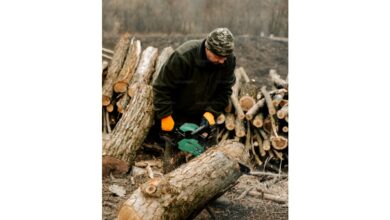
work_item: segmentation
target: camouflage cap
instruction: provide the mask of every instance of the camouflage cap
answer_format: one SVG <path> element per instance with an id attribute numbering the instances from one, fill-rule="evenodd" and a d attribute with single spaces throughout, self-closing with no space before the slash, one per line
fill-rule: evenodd
<path id="1" fill-rule="evenodd" d="M 214 53 L 221 56 L 226 56 L 230 55 L 233 51 L 234 47 L 234 37 L 230 30 L 226 28 L 217 28 L 210 32 L 206 39 L 205 46 Z"/>

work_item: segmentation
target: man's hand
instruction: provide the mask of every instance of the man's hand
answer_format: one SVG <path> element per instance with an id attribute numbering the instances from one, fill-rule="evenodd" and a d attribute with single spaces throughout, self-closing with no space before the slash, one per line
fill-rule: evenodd
<path id="1" fill-rule="evenodd" d="M 209 112 L 205 112 L 203 115 L 203 119 L 202 122 L 206 122 L 211 126 L 215 125 L 215 120 L 213 114 Z"/>
<path id="2" fill-rule="evenodd" d="M 161 119 L 161 129 L 164 131 L 172 131 L 174 127 L 175 122 L 174 121 L 171 115 L 167 116 Z"/>

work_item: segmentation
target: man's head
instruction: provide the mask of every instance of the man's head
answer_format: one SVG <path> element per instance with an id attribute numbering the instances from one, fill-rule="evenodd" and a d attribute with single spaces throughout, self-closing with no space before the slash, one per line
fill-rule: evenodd
<path id="1" fill-rule="evenodd" d="M 233 52 L 234 46 L 234 37 L 232 33 L 226 28 L 217 28 L 210 32 L 206 39 L 205 45 L 207 49 L 208 49 L 215 54 L 219 56 L 225 57 L 229 55 Z"/>

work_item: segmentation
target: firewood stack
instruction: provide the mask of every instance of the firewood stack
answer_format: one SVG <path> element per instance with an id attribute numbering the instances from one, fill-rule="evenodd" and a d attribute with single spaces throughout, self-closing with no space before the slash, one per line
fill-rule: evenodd
<path id="1" fill-rule="evenodd" d="M 274 86 L 269 90 L 265 85 L 258 89 L 247 75 L 244 69 L 241 67 L 235 70 L 236 82 L 232 89 L 233 91 L 230 100 L 229 105 L 225 108 L 225 112 L 218 117 L 216 121 L 218 128 L 217 140 L 220 142 L 226 139 L 235 139 L 245 144 L 246 148 L 250 151 L 254 161 L 258 165 L 264 165 L 269 161 L 280 161 L 288 159 L 288 83 L 279 76 L 274 69 L 270 69 L 269 78 Z"/>
<path id="2" fill-rule="evenodd" d="M 103 71 L 102 107 L 103 152 L 103 160 L 112 157 L 113 160 L 122 160 L 128 167 L 133 161 L 135 152 L 140 146 L 144 140 L 152 123 L 153 118 L 151 85 L 165 62 L 173 52 L 172 47 L 167 47 L 159 55 L 157 48 L 149 47 L 142 51 L 141 42 L 126 32 L 119 40 L 114 50 L 103 49 Z M 288 83 L 279 76 L 275 70 L 270 69 L 269 78 L 273 85 L 272 89 L 265 86 L 259 88 L 250 80 L 243 67 L 235 69 L 236 83 L 232 88 L 233 92 L 228 105 L 223 113 L 216 119 L 217 127 L 217 138 L 218 142 L 228 139 L 234 139 L 244 144 L 247 150 L 251 152 L 253 161 L 258 165 L 265 165 L 270 161 L 282 161 L 288 159 Z"/>

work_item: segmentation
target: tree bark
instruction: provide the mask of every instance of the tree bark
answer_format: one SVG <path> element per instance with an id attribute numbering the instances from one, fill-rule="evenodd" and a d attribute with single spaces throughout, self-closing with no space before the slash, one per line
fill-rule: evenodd
<path id="1" fill-rule="evenodd" d="M 244 121 L 240 119 L 237 117 L 236 116 L 235 123 L 235 135 L 240 138 L 245 136 L 246 133 L 244 125 Z"/>
<path id="2" fill-rule="evenodd" d="M 261 129 L 259 129 L 259 132 L 263 139 L 263 148 L 265 151 L 269 151 L 271 148 L 271 146 L 269 138 L 265 132 Z"/>
<path id="3" fill-rule="evenodd" d="M 113 88 L 114 82 L 122 68 L 125 59 L 128 51 L 130 39 L 130 34 L 128 33 L 124 33 L 126 34 L 122 35 L 115 48 L 115 52 L 114 53 L 113 58 L 108 68 L 108 72 L 105 81 L 103 85 L 102 94 L 103 94 L 102 98 L 102 102 L 103 106 L 106 106 L 110 104 L 112 95 L 113 95 Z"/>
<path id="4" fill-rule="evenodd" d="M 236 113 L 236 116 L 242 120 L 245 118 L 245 115 L 239 103 L 238 98 L 240 88 L 241 84 L 241 75 L 238 69 L 236 69 L 235 72 L 236 81 L 232 88 L 232 90 L 231 101 Z"/>
<path id="5" fill-rule="evenodd" d="M 172 220 L 179 219 L 186 219 L 201 211 L 206 205 L 227 188 L 237 181 L 242 174 L 239 163 L 244 164 L 249 164 L 249 154 L 246 150 L 243 144 L 228 140 L 220 143 L 217 147 L 210 148 L 198 157 L 192 160 L 160 178 L 155 178 L 150 180 L 139 187 L 129 198 L 123 205 L 119 211 L 118 220 L 143 219 L 168 219 Z"/>
<path id="6" fill-rule="evenodd" d="M 134 159 L 136 152 L 143 142 L 152 124 L 154 114 L 152 100 L 152 90 L 151 86 L 145 84 L 139 83 L 137 87 L 136 94 L 131 100 L 124 113 L 112 132 L 110 136 L 110 140 L 103 146 L 103 156 L 107 155 L 124 161 L 131 165 Z"/>
<path id="7" fill-rule="evenodd" d="M 135 93 L 134 86 L 132 86 L 136 83 L 139 83 L 150 84 L 151 79 L 154 72 L 154 68 L 156 60 L 158 53 L 158 49 L 153 47 L 149 46 L 142 53 L 142 55 L 136 71 L 132 80 L 129 84 L 128 91 L 128 96 L 133 97 Z"/>
<path id="8" fill-rule="evenodd" d="M 127 91 L 128 85 L 134 75 L 134 71 L 135 73 L 140 58 L 141 50 L 141 44 L 139 40 L 134 41 L 134 38 L 132 38 L 126 59 L 126 60 L 116 80 L 116 82 L 114 86 L 114 91 L 118 93 L 124 93 Z"/>
<path id="9" fill-rule="evenodd" d="M 151 82 L 152 84 L 155 81 L 160 72 L 162 67 L 168 59 L 172 54 L 175 51 L 171 48 L 173 47 L 167 47 L 163 49 L 161 53 L 158 57 L 156 63 L 155 73 L 153 74 L 153 78 Z"/>

